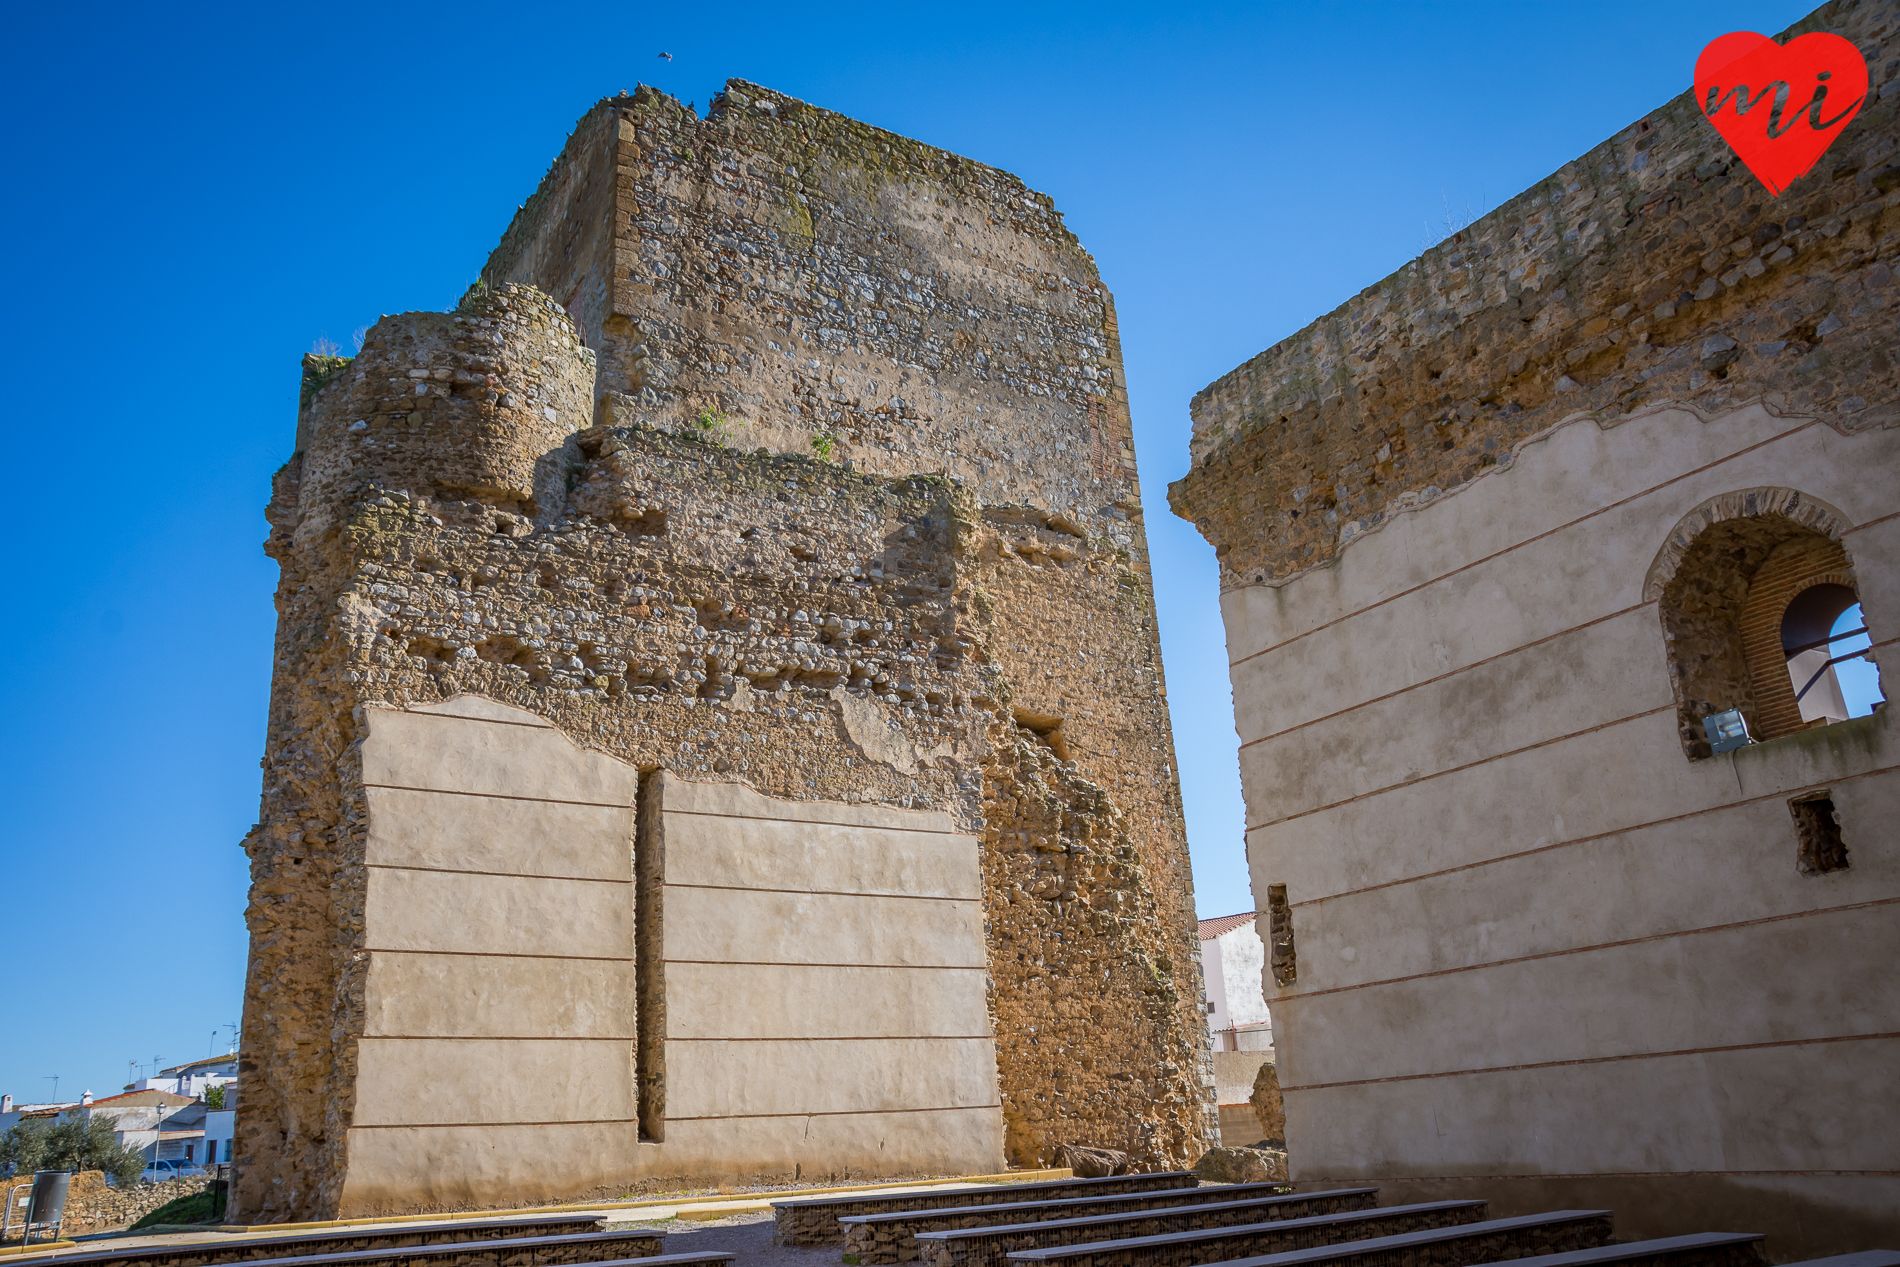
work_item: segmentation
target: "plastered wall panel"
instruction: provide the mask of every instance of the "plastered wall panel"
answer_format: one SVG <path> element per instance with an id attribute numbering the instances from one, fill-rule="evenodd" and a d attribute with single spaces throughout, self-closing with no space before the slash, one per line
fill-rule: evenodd
<path id="1" fill-rule="evenodd" d="M 1884 710 L 1872 716 L 1762 745 L 1717 760 L 1690 762 L 1683 756 L 1671 710 L 1579 735 L 1545 747 L 1510 754 L 1430 779 L 1249 830 L 1249 853 L 1256 892 L 1269 883 L 1285 883 L 1295 904 L 1565 843 L 1680 820 L 1745 798 L 1785 798 L 1803 789 L 1852 779 L 1857 788 L 1868 772 L 1898 763 L 1891 714 Z"/>
<path id="2" fill-rule="evenodd" d="M 580 748 L 553 728 L 384 708 L 364 710 L 371 715 L 370 735 L 363 744 L 363 780 L 367 785 L 428 789 L 622 807 L 633 805 L 639 776 L 635 768 Z"/>
<path id="3" fill-rule="evenodd" d="M 634 966 L 631 960 L 520 958 L 379 951 L 372 955 L 366 994 L 366 1033 L 373 1035 L 467 1037 L 616 1037 L 632 1041 L 635 1021 Z"/>
<path id="4" fill-rule="evenodd" d="M 439 793 L 371 787 L 365 790 L 372 824 L 365 859 L 371 864 L 596 879 L 630 879 L 634 816 L 632 807 L 608 807 L 524 799 Z"/>
<path id="5" fill-rule="evenodd" d="M 772 965 L 719 965 L 675 962 L 667 966 L 667 1023 L 670 1038 L 869 1038 L 927 1036 L 971 1037 L 989 1034 L 984 970 Z"/>
<path id="6" fill-rule="evenodd" d="M 669 803 L 667 843 L 668 881 L 681 884 L 727 884 L 751 888 L 961 898 L 981 896 L 977 841 L 965 835 L 673 812 Z"/>
<path id="7" fill-rule="evenodd" d="M 994 1051 L 989 1039 L 923 1038 L 862 1041 L 836 1040 L 668 1041 L 668 1124 L 684 1119 L 842 1113 L 881 1113 L 987 1105 L 995 1102 Z"/>
<path id="8" fill-rule="evenodd" d="M 1834 802 L 1865 846 L 1850 868 L 1821 878 L 1797 873 L 1798 835 L 1782 798 L 1755 801 L 1698 816 L 1391 886 L 1295 906 L 1303 989 L 1332 989 L 1544 953 L 1775 917 L 1900 895 L 1900 843 L 1882 840 L 1884 824 L 1900 820 L 1900 778 L 1844 784 Z"/>
<path id="9" fill-rule="evenodd" d="M 1512 469 L 1487 476 L 1455 495 L 1396 518 L 1392 526 L 1361 538 L 1333 566 L 1279 587 L 1249 586 L 1232 590 L 1224 597 L 1231 659 L 1241 659 L 1507 550 L 1631 498 L 1638 500 L 1581 524 L 1594 545 L 1612 552 L 1603 562 L 1625 563 L 1625 554 L 1639 558 L 1637 588 L 1655 551 L 1679 516 L 1711 496 L 1741 488 L 1782 485 L 1810 491 L 1825 487 L 1827 500 L 1859 524 L 1888 513 L 1878 488 L 1844 486 L 1837 474 L 1843 461 L 1900 463 L 1900 438 L 1890 432 L 1849 437 L 1797 418 L 1779 418 L 1748 405 L 1708 424 L 1684 410 L 1661 410 L 1602 431 L 1589 419 L 1573 420 L 1525 448 Z M 1611 596 L 1626 592 L 1626 573 L 1607 566 L 1589 590 Z"/>
<path id="10" fill-rule="evenodd" d="M 664 936 L 666 959 L 724 963 L 888 964 L 970 967 L 983 964 L 980 902 L 688 887 L 667 885 Z"/>
<path id="11" fill-rule="evenodd" d="M 369 871 L 365 937 L 373 949 L 419 950 L 480 954 L 618 957 L 633 953 L 633 886 L 628 883 L 467 874 L 374 867 Z"/>
<path id="12" fill-rule="evenodd" d="M 1252 824 L 1277 819 L 1673 704 L 1662 665 L 1653 659 L 1656 623 L 1646 608 L 1473 668 L 1461 674 L 1241 748 L 1240 761 Z"/>
<path id="13" fill-rule="evenodd" d="M 1805 1038 L 1900 1031 L 1900 1003 L 1885 981 L 1862 973 L 1838 973 L 1834 967 L 1871 950 L 1900 956 L 1900 906 L 1882 903 L 1680 936 L 1649 939 L 1531 960 L 1519 960 L 1281 1001 L 1277 1018 L 1293 1041 L 1278 1059 L 1286 1086 L 1380 1078 L 1780 1042 Z M 1368 1033 L 1403 1034 L 1402 1043 L 1367 1043 Z M 1439 1025 L 1437 1017 L 1466 1017 L 1468 1025 Z"/>
<path id="14" fill-rule="evenodd" d="M 360 1126 L 564 1122 L 614 1120 L 633 1116 L 633 1043 L 610 1040 L 425 1039 L 413 1040 L 365 1038 L 359 1045 L 359 1071 L 353 1123 Z"/>
<path id="15" fill-rule="evenodd" d="M 1900 1059 L 1900 1043 L 1887 1039 L 1675 1056 L 1293 1091 L 1286 1093 L 1288 1153 L 1299 1159 L 1294 1177 L 1323 1176 L 1335 1180 L 1406 1176 L 1764 1171 L 1892 1171 L 1896 1129 L 1891 1071 Z M 1774 1110 L 1799 1101 L 1799 1115 Z"/>
<path id="16" fill-rule="evenodd" d="M 878 829 L 946 834 L 955 831 L 951 816 L 940 811 L 906 810 L 885 806 L 818 800 L 796 801 L 766 796 L 749 787 L 737 783 L 687 781 L 668 771 L 661 775 L 665 785 L 667 812 L 763 819 L 771 822 L 822 823 Z"/>
<path id="17" fill-rule="evenodd" d="M 809 1171 L 819 1164 L 847 1166 L 863 1176 L 992 1173 L 1002 1165 L 1003 1119 L 1000 1107 L 984 1105 L 954 1110 L 751 1118 L 705 1119 L 671 1125 L 666 1143 L 666 1163 L 687 1173 L 746 1174 L 762 1170 L 788 1172 L 801 1165 Z"/>
<path id="18" fill-rule="evenodd" d="M 569 1201 L 584 1193 L 609 1198 L 623 1195 L 642 1177 L 642 1164 L 655 1146 L 639 1144 L 637 1124 L 627 1121 L 538 1124 L 355 1128 L 349 1132 L 350 1167 L 337 1213 L 340 1218 L 422 1206 L 434 1209 L 513 1207 L 525 1202 Z"/>

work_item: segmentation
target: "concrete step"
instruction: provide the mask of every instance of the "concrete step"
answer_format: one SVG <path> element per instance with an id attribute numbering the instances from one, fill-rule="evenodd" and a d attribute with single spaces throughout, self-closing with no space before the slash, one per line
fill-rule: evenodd
<path id="1" fill-rule="evenodd" d="M 1763 1267 L 1768 1262 L 1762 1248 L 1762 1233 L 1703 1233 L 1600 1246 L 1591 1248 L 1511 1260 L 1509 1267 Z M 1855 1267 L 1900 1267 L 1900 1254 L 1889 1264 L 1864 1264 Z M 1501 1263 L 1484 1267 L 1504 1267 Z"/>
<path id="2" fill-rule="evenodd" d="M 236 1234 L 224 1240 L 62 1254 L 61 1261 L 93 1267 L 208 1267 L 266 1259 L 311 1256 L 332 1253 L 543 1236 L 582 1234 L 599 1230 L 601 1214 L 495 1219 L 316 1229 L 278 1235 Z"/>
<path id="3" fill-rule="evenodd" d="M 1158 1189 L 1186 1189 L 1196 1187 L 1199 1179 L 1191 1170 L 1087 1179 L 1057 1180 L 920 1192 L 774 1201 L 775 1245 L 810 1247 L 840 1244 L 842 1236 L 839 1217 L 968 1206 L 993 1205 L 1048 1198 L 1140 1192 Z"/>
<path id="4" fill-rule="evenodd" d="M 1171 1246 L 1204 1240 L 1217 1246 L 1203 1261 L 1478 1222 L 1484 1218 L 1487 1203 L 1481 1200 L 1446 1201 L 1276 1219 L 1275 1197 L 1258 1200 L 1152 1210 L 1127 1214 L 1056 1220 L 1011 1226 L 993 1226 L 917 1234 L 921 1262 L 929 1267 L 1001 1267 L 1019 1251 L 1050 1251 L 1099 1243 L 1126 1244 L 1167 1241 Z"/>
<path id="5" fill-rule="evenodd" d="M 1217 1262 L 1229 1267 L 1325 1267 L 1460 1267 L 1591 1248 L 1611 1242 L 1612 1212 L 1604 1210 L 1568 1210 L 1478 1222 L 1453 1223 L 1363 1239 L 1341 1239 L 1347 1220 L 1364 1216 L 1334 1216 L 1332 1228 L 1316 1219 L 1022 1250 L 1007 1254 L 1010 1267 L 1196 1267 Z M 1410 1207 L 1391 1207 L 1378 1213 L 1397 1213 Z"/>
<path id="6" fill-rule="evenodd" d="M 1259 1219 L 1286 1219 L 1374 1208 L 1377 1188 L 1368 1187 L 1286 1195 L 1283 1183 L 1221 1185 L 1099 1196 L 841 1217 L 845 1264 L 883 1265 L 914 1261 L 919 1255 L 917 1233 L 1123 1214 L 1156 1209 L 1259 1200 L 1266 1211 Z"/>
<path id="7" fill-rule="evenodd" d="M 1890 1250 L 1871 1250 L 1810 1260 L 1786 1265 L 1786 1267 L 1900 1267 L 1900 1251 Z"/>
<path id="8" fill-rule="evenodd" d="M 527 1237 L 492 1237 L 479 1240 L 402 1246 L 246 1260 L 272 1267 L 579 1267 L 622 1262 L 633 1259 L 648 1260 L 661 1254 L 665 1234 L 650 1229 L 630 1230 Z M 67 1255 L 60 1255 L 60 1267 L 65 1267 Z M 136 1267 L 147 1267 L 142 1260 L 136 1260 Z"/>

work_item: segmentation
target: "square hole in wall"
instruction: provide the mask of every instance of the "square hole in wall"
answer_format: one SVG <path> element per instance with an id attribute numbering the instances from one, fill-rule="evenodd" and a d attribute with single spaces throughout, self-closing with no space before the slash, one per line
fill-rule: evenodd
<path id="1" fill-rule="evenodd" d="M 1849 865 L 1848 853 L 1843 840 L 1840 819 L 1829 792 L 1823 791 L 1791 800 L 1789 806 L 1796 826 L 1798 843 L 1797 866 L 1802 875 L 1815 875 L 1846 869 Z"/>

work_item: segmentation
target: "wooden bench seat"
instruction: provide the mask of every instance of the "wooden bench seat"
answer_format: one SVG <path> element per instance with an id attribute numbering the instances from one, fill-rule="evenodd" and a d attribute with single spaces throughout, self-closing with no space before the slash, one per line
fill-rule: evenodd
<path id="1" fill-rule="evenodd" d="M 914 1261 L 919 1255 L 916 1233 L 1128 1213 L 1154 1209 L 1264 1199 L 1273 1213 L 1263 1217 L 1288 1218 L 1370 1209 L 1376 1204 L 1376 1187 L 1365 1187 L 1286 1195 L 1284 1183 L 1253 1183 L 1073 1198 L 841 1217 L 845 1264 L 886 1265 Z"/>
<path id="2" fill-rule="evenodd" d="M 1180 1254 L 1179 1246 L 1200 1237 L 1218 1245 L 1204 1261 L 1479 1222 L 1485 1215 L 1487 1203 L 1481 1200 L 1444 1201 L 1385 1208 L 1362 1208 L 1341 1212 L 1288 1218 L 1276 1206 L 1280 1197 L 1159 1209 L 1124 1214 L 918 1233 L 919 1261 L 929 1267 L 1000 1267 L 1018 1251 L 1081 1247 L 1094 1243 L 1168 1242 Z"/>
<path id="3" fill-rule="evenodd" d="M 1007 1255 L 1010 1267 L 1197 1267 L 1218 1262 L 1228 1267 L 1431 1267 L 1459 1267 L 1590 1248 L 1611 1242 L 1612 1213 L 1604 1210 L 1567 1210 L 1478 1222 L 1462 1223 L 1372 1238 L 1311 1243 L 1305 1247 L 1278 1249 L 1285 1240 L 1323 1235 L 1324 1229 L 1300 1229 L 1299 1221 L 1016 1251 Z M 1258 1253 L 1247 1246 L 1275 1247 Z"/>
<path id="4" fill-rule="evenodd" d="M 840 1244 L 842 1236 L 839 1217 L 965 1206 L 1001 1204 L 1045 1198 L 1138 1192 L 1159 1189 L 1188 1189 L 1196 1187 L 1199 1179 L 1191 1170 L 1087 1179 L 1053 1180 L 1022 1184 L 986 1185 L 895 1194 L 869 1194 L 828 1198 L 789 1199 L 772 1203 L 775 1217 L 775 1245 L 810 1247 Z"/>

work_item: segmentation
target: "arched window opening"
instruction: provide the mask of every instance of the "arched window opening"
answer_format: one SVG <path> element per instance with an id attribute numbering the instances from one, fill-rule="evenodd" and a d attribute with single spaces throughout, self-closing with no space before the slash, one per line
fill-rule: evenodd
<path id="1" fill-rule="evenodd" d="M 1769 740 L 1866 713 L 1850 709 L 1848 695 L 1865 696 L 1863 680 L 1844 657 L 1868 645 L 1863 638 L 1836 637 L 1859 629 L 1859 622 L 1841 623 L 1858 610 L 1859 595 L 1851 561 L 1838 539 L 1846 526 L 1837 513 L 1789 489 L 1754 489 L 1717 497 L 1684 517 L 1658 557 L 1645 592 L 1658 600 L 1678 714 L 1679 735 L 1687 756 L 1696 760 L 1713 754 L 1705 720 L 1735 709 L 1742 715 L 1752 740 Z"/>

